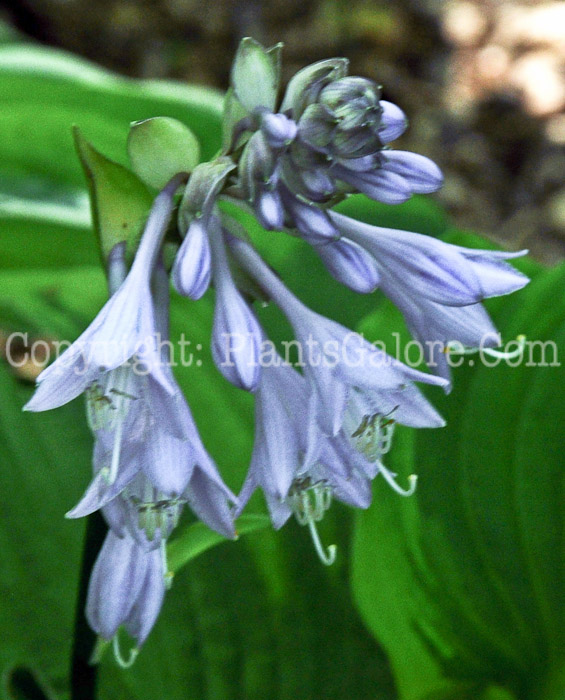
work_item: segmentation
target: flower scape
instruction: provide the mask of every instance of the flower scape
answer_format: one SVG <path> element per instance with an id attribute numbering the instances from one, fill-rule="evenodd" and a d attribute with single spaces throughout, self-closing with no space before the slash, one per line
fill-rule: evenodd
<path id="1" fill-rule="evenodd" d="M 237 50 L 224 109 L 224 147 L 215 159 L 173 174 L 155 197 L 131 266 L 123 243 L 115 244 L 107 258 L 110 298 L 84 333 L 38 377 L 36 392 L 25 408 L 31 412 L 56 408 L 85 393 L 88 421 L 94 437 L 93 478 L 82 499 L 67 517 L 79 518 L 101 509 L 109 530 L 91 575 L 86 612 L 91 627 L 103 640 L 113 640 L 116 659 L 124 666 L 130 664 L 155 623 L 172 577 L 167 568 L 166 542 L 186 506 L 209 527 L 228 538 L 236 538 L 234 522 L 256 489 L 263 491 L 274 528 L 281 528 L 291 515 L 308 528 L 320 560 L 329 566 L 336 558 L 335 546 L 323 547 L 316 526 L 334 499 L 360 509 L 371 505 L 371 480 L 382 477 L 399 496 L 411 496 L 416 486 L 415 474 L 404 485 L 384 464 L 396 423 L 417 428 L 439 428 L 445 422 L 416 386 L 419 382 L 451 389 L 447 353 L 455 342 L 467 350 L 483 345 L 498 346 L 496 330 L 480 301 L 521 289 L 529 280 L 505 261 L 520 254 L 467 249 L 420 234 L 364 224 L 331 209 L 354 192 L 387 204 L 403 203 L 414 194 L 434 193 L 442 184 L 442 172 L 429 158 L 388 146 L 408 127 L 405 115 L 397 106 L 380 98 L 380 87 L 370 80 L 348 75 L 348 60 L 338 57 L 305 67 L 292 78 L 283 96 L 279 95 L 281 44 L 267 49 L 247 37 Z M 156 339 L 168 338 L 169 280 L 179 294 L 198 301 L 213 284 L 215 307 L 211 345 L 214 362 L 227 381 L 255 396 L 255 438 L 248 472 L 238 497 L 229 490 L 201 440 L 192 413 L 172 373 L 167 350 Z M 394 359 L 353 331 L 307 308 L 261 257 L 232 213 L 233 209 L 252 214 L 264 229 L 299 237 L 312 246 L 334 278 L 361 295 L 380 289 L 402 313 L 413 338 L 436 352 L 425 355 L 432 374 L 416 370 Z M 277 355 L 261 367 L 261 349 L 267 338 L 235 268 L 287 317 L 298 344 L 315 348 L 300 371 Z M 121 625 L 137 642 L 128 659 L 123 659 L 116 638 Z M 166 266 L 162 246 L 172 230 L 178 243 L 173 265 Z"/>

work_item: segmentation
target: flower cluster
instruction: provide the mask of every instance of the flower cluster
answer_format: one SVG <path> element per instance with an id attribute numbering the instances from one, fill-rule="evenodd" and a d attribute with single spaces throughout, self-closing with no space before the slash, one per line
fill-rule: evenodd
<path id="1" fill-rule="evenodd" d="M 172 576 L 167 567 L 166 542 L 186 504 L 210 527 L 227 537 L 235 537 L 234 521 L 257 488 L 263 490 L 274 528 L 280 528 L 292 514 L 309 529 L 321 560 L 328 565 L 335 559 L 335 547 L 324 549 L 315 526 L 334 499 L 364 509 L 371 503 L 371 481 L 380 475 L 401 496 L 414 492 L 416 476 L 403 486 L 384 464 L 396 423 L 417 428 L 441 427 L 444 421 L 415 385 L 417 381 L 450 389 L 449 367 L 442 352 L 427 361 L 437 376 L 415 370 L 390 357 L 347 328 L 308 309 L 261 258 L 225 202 L 252 213 L 264 228 L 298 236 L 314 247 L 332 276 L 359 294 L 379 288 L 402 312 L 415 339 L 446 352 L 454 341 L 473 347 L 496 333 L 480 300 L 520 289 L 528 280 L 505 261 L 517 254 L 465 249 L 419 234 L 367 225 L 331 210 L 332 206 L 352 193 L 359 192 L 390 205 L 439 188 L 443 179 L 437 166 L 425 157 L 387 147 L 407 126 L 401 109 L 381 99 L 378 86 L 366 79 L 348 76 L 346 59 L 323 60 L 297 73 L 279 102 L 280 45 L 268 50 L 246 38 L 238 50 L 225 103 L 223 152 L 214 160 L 172 177 L 154 200 L 133 264 L 128 271 L 122 243 L 115 246 L 109 258 L 110 298 L 90 327 L 38 379 L 38 388 L 26 408 L 36 412 L 60 406 L 84 392 L 87 398 L 87 415 L 95 440 L 92 483 L 69 517 L 80 517 L 101 509 L 110 529 L 92 573 L 86 612 L 92 628 L 104 639 L 114 639 L 122 624 L 141 646 L 153 626 Z M 211 344 L 214 362 L 227 381 L 255 396 L 255 437 L 251 463 L 238 498 L 227 487 L 201 441 L 193 417 L 169 367 L 167 354 L 154 340 L 168 335 L 169 277 L 162 254 L 164 237 L 177 229 L 178 249 L 169 275 L 178 294 L 197 300 L 214 284 L 215 308 Z M 276 354 L 274 363 L 261 367 L 261 347 L 267 337 L 241 284 L 242 275 L 283 311 L 300 345 L 315 347 L 300 372 Z"/>

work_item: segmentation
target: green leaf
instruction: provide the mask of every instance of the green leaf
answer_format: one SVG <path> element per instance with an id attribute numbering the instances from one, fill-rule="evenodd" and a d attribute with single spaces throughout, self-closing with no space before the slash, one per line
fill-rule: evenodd
<path id="1" fill-rule="evenodd" d="M 196 522 L 183 529 L 168 545 L 168 561 L 171 571 L 176 572 L 200 554 L 217 545 L 226 542 L 230 542 L 226 538 L 211 530 L 201 522 Z M 270 519 L 267 515 L 257 514 L 244 514 L 237 520 L 236 529 L 238 536 L 271 527 Z"/>
<path id="2" fill-rule="evenodd" d="M 256 107 L 263 107 L 271 111 L 275 109 L 280 77 L 280 52 L 282 44 L 277 45 L 268 50 L 252 38 L 246 37 L 241 41 L 233 63 L 231 75 L 231 84 L 239 101 L 248 112 L 252 112 Z"/>
<path id="3" fill-rule="evenodd" d="M 0 46 L 0 225 L 0 265 L 18 267 L 23 263 L 34 267 L 58 265 L 90 264 L 96 260 L 95 242 L 90 231 L 90 214 L 84 176 L 74 148 L 71 126 L 78 125 L 87 138 L 110 159 L 123 166 L 128 166 L 126 141 L 130 123 L 161 115 L 177 119 L 191 129 L 200 144 L 203 159 L 210 159 L 220 147 L 222 95 L 214 90 L 161 81 L 146 81 L 121 78 L 76 57 L 58 50 L 18 43 Z"/>
<path id="4" fill-rule="evenodd" d="M 454 390 L 448 398 L 430 390 L 429 395 L 449 424 L 440 431 L 398 429 L 386 465 L 403 477 L 415 471 L 421 477 L 415 497 L 400 500 L 377 479 L 374 486 L 375 505 L 356 519 L 352 585 L 356 601 L 368 626 L 388 650 L 402 700 L 442 697 L 468 697 L 449 690 L 465 683 L 485 688 L 495 685 L 516 698 L 559 697 L 563 682 L 548 695 L 538 693 L 564 666 L 563 540 L 562 457 L 558 446 L 565 414 L 565 408 L 555 388 L 563 374 L 556 351 L 563 345 L 565 329 L 565 309 L 560 291 L 565 280 L 564 268 L 538 272 L 533 282 L 521 292 L 488 303 L 505 341 L 525 332 L 529 342 L 523 360 L 505 361 L 473 355 L 454 374 Z M 370 340 L 381 338 L 390 342 L 393 332 L 401 332 L 401 351 L 408 338 L 396 311 L 387 303 L 361 327 Z"/>
<path id="5" fill-rule="evenodd" d="M 132 169 L 143 182 L 156 189 L 162 189 L 173 176 L 180 172 L 190 173 L 199 162 L 200 154 L 200 147 L 198 141 L 189 127 L 178 120 L 168 117 L 155 117 L 132 124 L 128 137 L 127 145 Z"/>
<path id="6" fill-rule="evenodd" d="M 114 246 L 121 242 L 126 242 L 130 251 L 135 249 L 141 235 L 153 198 L 145 186 L 136 175 L 124 167 L 108 159 L 93 148 L 82 136 L 79 129 L 75 127 L 74 132 L 76 147 L 88 181 L 92 206 L 92 214 L 96 233 L 99 243 L 103 260 L 107 259 Z"/>

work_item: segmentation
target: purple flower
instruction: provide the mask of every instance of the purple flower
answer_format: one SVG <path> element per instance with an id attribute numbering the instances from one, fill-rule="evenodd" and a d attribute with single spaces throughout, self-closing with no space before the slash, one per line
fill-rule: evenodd
<path id="1" fill-rule="evenodd" d="M 381 116 L 381 122 L 379 128 L 379 136 L 382 143 L 386 144 L 400 137 L 404 132 L 408 125 L 408 121 L 403 111 L 396 105 L 388 101 L 380 100 L 380 106 L 382 111 Z"/>
<path id="2" fill-rule="evenodd" d="M 370 412 L 375 408 L 368 399 L 351 395 L 351 405 L 343 426 L 335 436 L 329 436 L 319 429 L 317 419 L 321 413 L 315 405 L 317 397 L 308 380 L 277 356 L 275 361 L 263 369 L 256 395 L 255 422 L 255 440 L 250 468 L 240 495 L 240 512 L 256 488 L 261 488 L 265 495 L 274 527 L 280 529 L 293 512 L 300 524 L 308 525 L 319 556 L 325 564 L 331 564 L 335 556 L 335 547 L 324 550 L 315 527 L 334 498 L 354 507 L 367 508 L 371 501 L 370 480 L 380 473 L 397 492 L 403 495 L 411 495 L 415 482 L 408 491 L 399 487 L 393 476 L 381 462 L 381 457 L 389 450 L 394 419 Z M 360 415 L 360 410 L 369 410 L 369 415 Z M 355 415 L 360 416 L 360 426 L 355 421 Z"/>
<path id="3" fill-rule="evenodd" d="M 237 499 L 226 486 L 202 443 L 187 404 L 183 402 L 179 406 L 186 429 L 187 437 L 181 440 L 172 435 L 161 425 L 153 421 L 148 422 L 140 435 L 128 431 L 129 421 L 135 423 L 135 417 L 128 418 L 125 425 L 128 438 L 121 443 L 119 450 L 119 468 L 114 466 L 116 459 L 116 439 L 114 431 L 103 430 L 97 431 L 93 460 L 94 477 L 78 505 L 66 515 L 71 518 L 83 517 L 101 508 L 119 535 L 123 533 L 123 526 L 127 525 L 131 536 L 148 547 L 155 546 L 162 538 L 166 539 L 177 522 L 182 507 L 187 503 L 201 520 L 226 537 L 234 537 L 233 519 L 229 504 Z M 116 472 L 113 479 L 109 476 L 114 468 Z"/>
<path id="4" fill-rule="evenodd" d="M 328 435 L 336 435 L 342 425 L 350 392 L 355 389 L 364 392 L 370 392 L 372 399 L 380 414 L 386 415 L 394 410 L 396 422 L 415 427 L 437 427 L 444 424 L 442 419 L 414 386 L 414 381 L 445 386 L 447 381 L 410 368 L 373 346 L 358 334 L 308 309 L 292 294 L 249 245 L 239 240 L 231 239 L 230 242 L 236 258 L 281 309 L 291 323 L 303 355 L 308 355 L 301 361 L 305 375 L 309 380 L 319 403 L 319 424 Z"/>
<path id="5" fill-rule="evenodd" d="M 135 638 L 138 647 L 144 643 L 156 620 L 163 602 L 165 590 L 165 583 L 161 553 L 159 549 L 147 551 L 140 547 L 135 540 L 128 536 L 120 537 L 110 530 L 107 535 L 92 572 L 87 597 L 86 616 L 91 627 L 99 636 L 107 640 L 113 639 L 117 659 L 124 666 L 130 666 L 138 652 L 134 649 L 131 658 L 127 661 L 122 660 L 116 636 L 120 626 L 124 625 L 129 634 Z"/>
<path id="6" fill-rule="evenodd" d="M 374 291 L 379 283 L 379 273 L 375 262 L 371 255 L 355 243 L 343 238 L 323 245 L 314 246 L 316 251 L 333 277 L 346 286 L 356 292 L 365 294 Z"/>
<path id="7" fill-rule="evenodd" d="M 200 299 L 208 289 L 211 277 L 211 258 L 210 247 L 204 222 L 200 219 L 195 219 L 191 223 L 176 257 L 171 274 L 174 287 L 181 294 L 195 300 Z"/>
<path id="8" fill-rule="evenodd" d="M 50 366 L 39 375 L 36 392 L 24 409 L 32 411 L 48 410 L 67 403 L 90 387 L 100 390 L 106 401 L 112 401 L 111 393 L 119 406 L 115 407 L 116 415 L 121 414 L 130 402 L 132 378 L 131 362 L 146 379 L 146 390 L 155 395 L 158 405 L 164 405 L 163 392 L 173 397 L 178 391 L 163 368 L 156 330 L 156 323 L 150 281 L 162 240 L 172 212 L 172 198 L 179 184 L 179 178 L 172 180 L 156 198 L 150 213 L 139 248 L 129 274 L 83 334 Z M 103 416 L 109 416 L 109 411 L 104 411 Z M 172 426 L 178 425 L 173 417 Z"/>
<path id="9" fill-rule="evenodd" d="M 443 185 L 443 176 L 437 165 L 429 159 L 421 155 L 408 152 L 391 150 L 380 152 L 378 159 L 378 163 L 374 165 L 370 163 L 370 159 L 358 159 L 352 161 L 353 168 L 345 161 L 335 166 L 332 171 L 335 177 L 348 183 L 372 199 L 389 204 L 397 204 L 408 200 L 413 194 L 434 192 Z"/>
<path id="10" fill-rule="evenodd" d="M 221 157 L 214 162 L 200 164 L 194 170 L 189 180 L 179 207 L 178 222 L 179 230 L 184 239 L 176 256 L 171 275 L 174 286 L 178 293 L 195 300 L 200 299 L 208 289 L 211 277 L 211 254 L 207 231 L 214 209 L 216 200 L 224 185 L 226 179 L 235 166 L 230 159 Z"/>
<path id="11" fill-rule="evenodd" d="M 227 380 L 239 387 L 248 390 L 254 390 L 259 379 L 260 369 L 259 359 L 262 333 L 260 325 L 255 316 L 239 292 L 232 278 L 223 239 L 223 233 L 218 219 L 213 216 L 210 228 L 210 237 L 212 248 L 212 263 L 216 297 L 212 341 L 212 354 L 217 367 Z"/>
<path id="12" fill-rule="evenodd" d="M 371 254 L 376 262 L 380 278 L 380 288 L 403 313 L 410 331 L 422 344 L 425 357 L 431 368 L 445 378 L 449 378 L 449 369 L 445 351 L 450 341 L 456 341 L 472 347 L 497 345 L 497 334 L 487 313 L 478 303 L 485 298 L 507 294 L 522 288 L 528 283 L 528 278 L 504 261 L 522 255 L 526 252 L 509 253 L 470 249 L 449 244 L 420 234 L 377 227 L 331 212 L 330 217 L 342 234 L 359 245 Z"/>

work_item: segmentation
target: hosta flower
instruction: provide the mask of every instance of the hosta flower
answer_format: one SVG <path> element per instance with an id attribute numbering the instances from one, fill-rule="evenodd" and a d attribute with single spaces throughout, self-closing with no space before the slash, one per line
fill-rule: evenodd
<path id="1" fill-rule="evenodd" d="M 243 507 L 255 489 L 259 487 L 264 492 L 274 527 L 279 529 L 293 513 L 300 524 L 308 526 L 318 553 L 324 563 L 331 564 L 335 556 L 335 548 L 324 551 L 315 528 L 334 498 L 354 507 L 367 508 L 371 500 L 370 480 L 380 473 L 400 495 L 411 495 L 414 484 L 406 490 L 397 484 L 394 477 L 380 460 L 389 450 L 394 418 L 373 413 L 374 408 L 369 399 L 364 401 L 352 393 L 343 425 L 334 436 L 325 435 L 318 426 L 317 420 L 320 414 L 315 405 L 316 397 L 306 379 L 279 357 L 277 361 L 264 368 L 256 394 L 255 423 L 255 441 L 250 468 L 241 492 L 239 511 Z M 369 415 L 361 415 L 360 410 L 369 410 Z"/>
<path id="2" fill-rule="evenodd" d="M 147 551 L 140 547 L 135 540 L 127 535 L 121 537 L 109 530 L 92 572 L 87 595 L 86 616 L 91 627 L 102 639 L 113 640 L 116 658 L 123 667 L 130 666 L 137 654 L 137 649 L 133 649 L 129 659 L 124 660 L 121 655 L 117 637 L 118 629 L 122 624 L 131 636 L 135 638 L 138 648 L 144 643 L 156 620 L 161 608 L 165 591 L 165 582 L 161 552 L 159 549 Z"/>
<path id="3" fill-rule="evenodd" d="M 244 40 L 236 61 L 237 67 L 232 74 L 234 90 L 227 99 L 228 113 L 235 94 L 247 111 L 247 115 L 235 123 L 231 144 L 235 150 L 242 133 L 250 133 L 240 157 L 239 186 L 261 224 L 268 229 L 295 229 L 308 242 L 318 245 L 337 239 L 339 235 L 322 205 L 339 201 L 348 192 L 362 192 L 376 200 L 392 204 L 406 201 L 412 194 L 433 192 L 441 186 L 444 179 L 438 166 L 426 157 L 408 152 L 384 149 L 386 144 L 401 135 L 407 124 L 405 115 L 396 105 L 380 99 L 380 87 L 368 79 L 347 75 L 348 62 L 343 58 L 323 61 L 304 68 L 290 81 L 278 113 L 273 112 L 275 100 L 273 91 L 279 83 L 278 71 L 272 55 L 255 42 Z M 243 84 L 243 75 L 252 62 L 262 65 L 266 76 L 272 76 L 267 86 L 250 92 Z"/>
<path id="4" fill-rule="evenodd" d="M 70 401 L 90 387 L 100 399 L 99 405 L 106 403 L 112 410 L 103 411 L 104 418 L 122 414 L 133 399 L 133 363 L 137 369 L 137 374 L 145 377 L 146 391 L 155 396 L 155 403 L 162 407 L 167 406 L 162 393 L 174 397 L 177 391 L 168 373 L 164 371 L 156 331 L 156 323 L 150 281 L 164 233 L 172 212 L 172 198 L 180 182 L 176 178 L 156 198 L 150 213 L 141 242 L 133 264 L 126 278 L 82 335 L 50 366 L 38 376 L 36 392 L 25 408 L 31 411 L 42 411 L 58 407 Z M 177 423 L 171 410 L 171 424 L 176 427 Z"/>
<path id="5" fill-rule="evenodd" d="M 103 430 L 97 432 L 93 460 L 94 477 L 78 505 L 68 513 L 68 517 L 82 517 L 111 504 L 114 509 L 118 505 L 120 510 L 129 509 L 127 521 L 134 517 L 135 503 L 162 503 L 164 512 L 170 505 L 175 512 L 187 502 L 197 516 L 213 529 L 228 537 L 234 536 L 233 523 L 229 503 L 237 500 L 226 486 L 201 441 L 187 406 L 183 416 L 190 432 L 190 438 L 181 440 L 169 434 L 163 426 L 151 424 L 141 438 L 124 440 L 121 446 L 119 468 L 113 481 L 107 478 L 115 458 L 115 436 L 111 431 Z M 167 519 L 172 511 L 168 510 Z"/>
<path id="6" fill-rule="evenodd" d="M 259 361 L 262 332 L 258 321 L 238 290 L 231 275 L 219 219 L 213 216 L 213 226 L 210 227 L 213 273 L 216 295 L 212 341 L 212 354 L 217 367 L 227 380 L 239 387 L 248 390 L 253 390 L 257 384 L 260 372 L 260 365 Z"/>
<path id="7" fill-rule="evenodd" d="M 300 347 L 307 358 L 303 361 L 304 373 L 310 382 L 320 405 L 319 424 L 328 435 L 336 435 L 342 425 L 350 391 L 371 392 L 372 399 L 381 414 L 385 415 L 395 410 L 395 421 L 415 427 L 436 427 L 444 424 L 442 419 L 414 386 L 413 381 L 446 386 L 445 380 L 415 370 L 390 357 L 367 342 L 358 334 L 308 309 L 291 293 L 248 244 L 232 238 L 230 242 L 238 260 L 278 305 L 291 323 Z"/>
<path id="8" fill-rule="evenodd" d="M 379 275 L 377 266 L 372 256 L 360 246 L 346 239 L 341 239 L 322 245 L 315 246 L 316 251 L 333 277 L 346 286 L 359 293 L 369 293 L 375 290 L 379 283 Z"/>
<path id="9" fill-rule="evenodd" d="M 284 222 L 284 213 L 278 188 L 279 174 L 278 156 L 280 149 L 272 147 L 261 129 L 253 134 L 246 145 L 241 156 L 239 172 L 240 176 L 239 182 L 244 195 L 252 205 L 259 222 L 267 229 L 282 229 Z"/>
<path id="10" fill-rule="evenodd" d="M 477 347 L 485 343 L 488 348 L 497 344 L 497 334 L 487 313 L 477 302 L 489 297 L 512 293 L 528 284 L 528 278 L 508 264 L 506 260 L 523 255 L 525 251 L 514 253 L 470 249 L 449 244 L 420 234 L 383 228 L 359 222 L 332 211 L 329 216 L 343 235 L 371 253 L 376 263 L 380 279 L 379 287 L 403 313 L 410 331 L 422 344 L 424 353 L 431 368 L 447 379 L 449 370 L 446 358 L 440 356 L 450 341 L 457 341 L 466 346 Z"/>
<path id="11" fill-rule="evenodd" d="M 179 207 L 178 228 L 184 239 L 176 256 L 171 275 L 173 284 L 179 293 L 195 300 L 201 298 L 208 288 L 211 278 L 211 255 L 208 231 L 217 198 L 229 174 L 235 167 L 231 160 L 219 157 L 215 162 L 199 164 L 194 170 L 187 185 Z"/>

